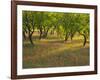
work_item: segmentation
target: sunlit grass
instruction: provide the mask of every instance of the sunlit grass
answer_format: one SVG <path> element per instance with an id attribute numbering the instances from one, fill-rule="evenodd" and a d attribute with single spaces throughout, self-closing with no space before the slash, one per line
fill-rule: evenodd
<path id="1" fill-rule="evenodd" d="M 30 43 L 29 41 L 24 41 L 23 44 L 23 68 L 32 68 L 47 67 L 55 67 L 70 66 L 78 66 L 89 65 L 89 44 L 88 42 L 84 48 L 83 45 L 82 38 L 81 36 L 79 37 L 76 36 L 71 42 L 69 39 L 66 43 L 62 38 L 62 40 L 56 39 L 52 39 L 54 40 L 50 39 L 34 40 L 34 42 L 35 46 L 33 47 Z"/>

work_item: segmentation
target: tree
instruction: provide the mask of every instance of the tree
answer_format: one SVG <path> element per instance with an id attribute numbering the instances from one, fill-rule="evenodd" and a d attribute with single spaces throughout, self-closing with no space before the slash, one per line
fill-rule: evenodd
<path id="1" fill-rule="evenodd" d="M 88 38 L 89 38 L 89 14 L 79 14 L 78 16 L 77 23 L 78 21 L 77 27 L 78 25 L 78 30 L 79 34 L 83 36 L 84 41 L 83 42 L 83 46 L 85 46 Z"/>
<path id="2" fill-rule="evenodd" d="M 62 25 L 64 30 L 65 40 L 66 41 L 67 41 L 70 35 L 70 31 L 72 23 L 71 14 L 69 13 L 64 13 L 62 19 Z"/>
<path id="3" fill-rule="evenodd" d="M 27 31 L 29 39 L 31 44 L 34 45 L 32 38 L 33 33 L 35 28 L 35 20 L 34 13 L 30 11 L 31 12 L 25 11 L 23 13 L 23 26 L 24 30 L 23 28 L 23 34 L 25 38 L 25 31 Z"/>
<path id="4" fill-rule="evenodd" d="M 32 38 L 32 36 L 34 32 L 35 29 L 37 29 L 39 33 L 39 39 L 45 38 L 46 39 L 48 35 L 48 34 L 51 30 L 52 35 L 55 35 L 52 33 L 56 33 L 60 38 L 64 38 L 64 41 L 66 41 L 70 38 L 72 41 L 74 36 L 78 31 L 79 34 L 83 36 L 83 46 L 85 46 L 88 38 L 89 38 L 89 16 L 88 14 L 74 13 L 63 13 L 59 12 L 61 13 L 55 12 L 43 12 L 33 11 L 35 12 L 31 11 L 23 11 L 23 38 L 26 39 L 26 34 L 28 34 L 28 39 L 29 39 L 31 44 L 34 45 Z"/>
<path id="5" fill-rule="evenodd" d="M 70 16 L 70 21 L 71 21 L 69 29 L 70 33 L 69 31 L 70 37 L 70 39 L 73 40 L 73 38 L 77 31 L 77 27 L 78 28 L 76 24 L 77 24 L 76 20 L 77 22 L 78 13 L 71 13 Z"/>
<path id="6" fill-rule="evenodd" d="M 52 18 L 50 14 L 52 13 L 45 12 L 43 15 L 43 20 L 42 24 L 43 28 L 43 32 L 42 37 L 45 38 L 47 37 L 49 31 L 52 26 Z"/>

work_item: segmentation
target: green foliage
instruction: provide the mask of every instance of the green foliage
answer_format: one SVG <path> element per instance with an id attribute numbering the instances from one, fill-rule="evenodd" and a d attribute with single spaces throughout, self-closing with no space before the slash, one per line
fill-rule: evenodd
<path id="1" fill-rule="evenodd" d="M 23 18 L 23 38 L 25 38 L 25 40 L 23 42 L 23 68 L 35 68 L 44 67 L 65 66 L 76 66 L 89 65 L 89 46 L 88 42 L 86 45 L 86 43 L 89 37 L 89 14 L 83 13 L 69 13 L 53 12 L 49 12 L 31 11 L 24 11 L 22 12 Z M 74 41 L 68 41 L 66 40 L 71 40 L 70 39 Z M 83 43 L 83 47 L 82 45 Z"/>
<path id="2" fill-rule="evenodd" d="M 89 14 L 83 13 L 69 13 L 53 12 L 47 12 L 31 11 L 23 11 L 23 31 L 31 33 L 28 35 L 33 34 L 34 30 L 40 31 L 39 32 L 40 36 L 40 40 L 41 38 L 45 38 L 49 35 L 47 34 L 51 32 L 50 31 L 54 34 L 55 33 L 62 38 L 65 38 L 66 41 L 70 36 L 71 40 L 72 40 L 72 39 L 77 32 L 81 35 L 83 35 L 87 38 L 89 38 Z"/>

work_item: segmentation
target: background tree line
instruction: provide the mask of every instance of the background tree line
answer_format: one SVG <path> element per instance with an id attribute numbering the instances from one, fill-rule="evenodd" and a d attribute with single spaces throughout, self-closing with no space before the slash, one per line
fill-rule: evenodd
<path id="1" fill-rule="evenodd" d="M 40 41 L 42 39 L 46 39 L 48 35 L 49 34 L 54 35 L 56 31 L 56 34 L 66 41 L 67 41 L 69 37 L 71 41 L 72 39 L 73 41 L 73 37 L 74 37 L 76 33 L 81 34 L 79 35 L 83 36 L 83 45 L 84 47 L 86 43 L 88 38 L 89 38 L 89 14 L 81 13 L 69 13 L 53 12 L 43 12 L 33 11 L 35 12 L 31 11 L 23 11 L 22 15 L 23 13 L 23 38 L 26 39 L 26 33 L 28 36 L 28 38 L 31 44 L 34 45 L 34 41 L 31 39 L 33 38 L 32 35 L 33 35 L 35 30 L 37 30 L 39 35 L 39 36 Z"/>

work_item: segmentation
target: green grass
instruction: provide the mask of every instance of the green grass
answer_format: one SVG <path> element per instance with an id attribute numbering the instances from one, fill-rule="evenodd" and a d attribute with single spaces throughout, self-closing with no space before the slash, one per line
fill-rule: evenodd
<path id="1" fill-rule="evenodd" d="M 50 39 L 34 40 L 34 41 L 35 46 L 33 47 L 30 43 L 29 41 L 24 41 L 23 44 L 23 68 L 37 68 L 52 67 L 56 67 L 71 66 L 82 66 L 89 65 L 89 44 L 88 42 L 84 48 L 82 45 L 83 44 L 82 37 L 76 37 L 72 40 L 74 41 L 70 41 L 64 42 L 63 40 L 55 39 Z"/>

